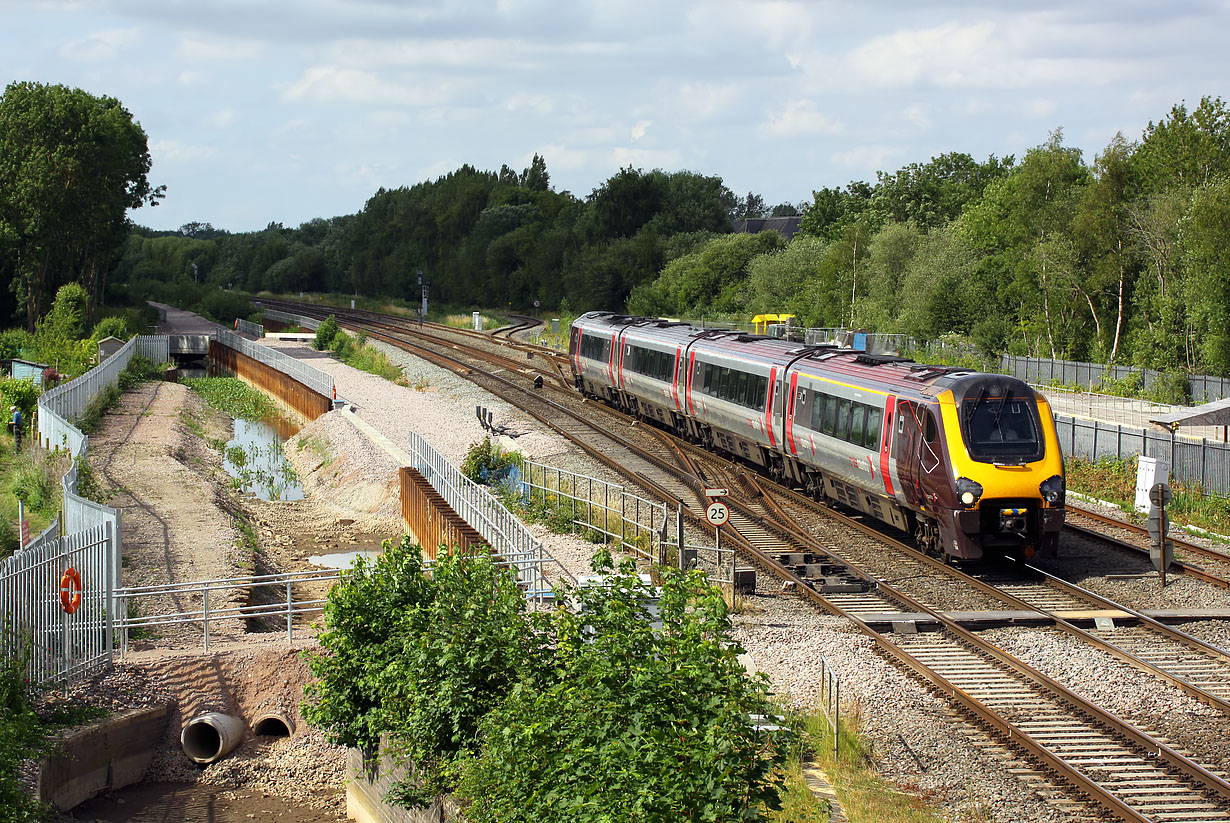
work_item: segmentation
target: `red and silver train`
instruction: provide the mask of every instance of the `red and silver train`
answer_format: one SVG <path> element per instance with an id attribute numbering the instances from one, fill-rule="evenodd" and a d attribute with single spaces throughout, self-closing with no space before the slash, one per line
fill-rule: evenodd
<path id="1" fill-rule="evenodd" d="M 773 478 L 856 509 L 913 534 L 923 550 L 950 558 L 972 560 L 991 550 L 1023 556 L 1054 555 L 1064 519 L 1065 479 L 1053 417 L 1046 399 L 1017 378 L 918 363 L 891 355 L 872 355 L 831 346 L 810 346 L 733 330 L 705 330 L 680 322 L 591 311 L 572 323 L 569 351 L 577 389 L 638 417 L 655 422 L 690 441 L 752 463 Z"/>

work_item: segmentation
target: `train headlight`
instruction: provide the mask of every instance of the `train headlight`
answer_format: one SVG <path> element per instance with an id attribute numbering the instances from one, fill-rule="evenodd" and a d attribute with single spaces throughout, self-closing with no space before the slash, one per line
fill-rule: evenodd
<path id="1" fill-rule="evenodd" d="M 956 489 L 958 498 L 961 503 L 968 507 L 974 505 L 983 494 L 983 487 L 977 482 L 964 477 L 959 477 L 956 482 Z"/>
<path id="2" fill-rule="evenodd" d="M 1065 495 L 1065 485 L 1063 476 L 1055 475 L 1042 482 L 1039 487 L 1041 495 L 1049 504 L 1054 505 L 1063 502 Z"/>

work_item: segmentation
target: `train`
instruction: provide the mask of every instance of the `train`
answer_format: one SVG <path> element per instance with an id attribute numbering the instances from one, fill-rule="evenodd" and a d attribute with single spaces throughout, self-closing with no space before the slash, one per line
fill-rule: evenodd
<path id="1" fill-rule="evenodd" d="M 991 552 L 1026 558 L 1056 555 L 1065 509 L 1065 474 L 1053 416 L 1045 397 L 1017 378 L 956 367 L 922 364 L 897 355 L 869 353 L 830 345 L 811 345 L 730 329 L 702 329 L 685 322 L 597 311 L 583 314 L 570 325 L 569 358 L 577 390 L 709 450 L 735 457 L 776 480 L 813 496 L 847 506 L 911 534 L 921 550 L 949 561 L 974 561 Z"/>

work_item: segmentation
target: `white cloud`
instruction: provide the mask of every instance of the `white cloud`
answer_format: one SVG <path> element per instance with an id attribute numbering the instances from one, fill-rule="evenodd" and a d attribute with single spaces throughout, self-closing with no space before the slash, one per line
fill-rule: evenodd
<path id="1" fill-rule="evenodd" d="M 1047 118 L 1054 114 L 1058 109 L 1058 105 L 1055 100 L 1046 98 L 1034 98 L 1034 99 L 1026 101 L 1022 107 L 1022 111 L 1029 116 L 1037 119 Z"/>
<path id="2" fill-rule="evenodd" d="M 870 174 L 889 167 L 889 160 L 900 154 L 899 149 L 881 145 L 861 145 L 843 152 L 835 153 L 830 157 L 833 163 L 843 168 L 848 169 L 857 174 Z"/>
<path id="3" fill-rule="evenodd" d="M 677 108 L 696 119 L 708 120 L 720 117 L 735 109 L 745 94 L 745 86 L 741 83 L 721 84 L 702 81 L 684 83 L 677 91 Z"/>
<path id="4" fill-rule="evenodd" d="M 652 124 L 652 120 L 641 120 L 634 125 L 631 131 L 631 139 L 635 142 L 643 138 L 649 128 Z"/>
<path id="5" fill-rule="evenodd" d="M 328 65 L 308 68 L 295 83 L 277 85 L 283 100 L 290 102 L 371 104 L 387 106 L 422 106 L 442 104 L 450 97 L 437 82 L 399 82 L 387 80 L 373 73 L 356 69 Z"/>
<path id="6" fill-rule="evenodd" d="M 557 111 L 558 106 L 555 98 L 541 93 L 518 91 L 511 94 L 504 99 L 503 108 L 510 112 L 528 112 L 538 115 L 550 115 Z"/>
<path id="7" fill-rule="evenodd" d="M 758 126 L 758 131 L 763 137 L 785 139 L 802 137 L 831 136 L 844 133 L 844 125 L 839 121 L 821 113 L 815 102 L 810 100 L 792 100 L 779 112 Z"/>
<path id="8" fill-rule="evenodd" d="M 208 116 L 205 120 L 206 125 L 216 129 L 225 129 L 230 127 L 235 121 L 237 117 L 237 111 L 233 108 L 224 108 Z"/>
<path id="9" fill-rule="evenodd" d="M 924 131 L 929 130 L 932 124 L 930 106 L 919 103 L 915 103 L 906 107 L 904 114 L 906 120 L 914 125 L 919 129 Z"/>
<path id="10" fill-rule="evenodd" d="M 527 167 L 532 160 L 532 155 L 536 153 L 542 156 L 547 164 L 548 173 L 552 174 L 556 171 L 570 171 L 584 169 L 589 161 L 588 153 L 582 150 L 574 149 L 559 145 L 547 145 L 542 147 L 535 152 L 531 152 L 529 156 L 523 159 L 523 165 Z"/>
<path id="11" fill-rule="evenodd" d="M 201 85 L 204 81 L 206 76 L 203 72 L 192 70 L 185 70 L 180 72 L 177 79 L 180 85 L 191 87 Z"/>
<path id="12" fill-rule="evenodd" d="M 181 38 L 178 48 L 179 55 L 182 59 L 194 62 L 246 62 L 260 57 L 266 53 L 268 47 L 263 43 L 246 38 L 234 37 L 214 37 L 195 33 Z"/>
<path id="13" fill-rule="evenodd" d="M 150 145 L 150 152 L 153 162 L 164 161 L 170 164 L 187 164 L 213 157 L 217 154 L 215 147 L 191 144 L 171 139 L 165 139 L 156 141 Z"/>
<path id="14" fill-rule="evenodd" d="M 637 149 L 622 147 L 616 147 L 611 150 L 611 156 L 617 167 L 622 168 L 629 165 L 638 168 L 648 169 L 657 168 L 669 169 L 678 167 L 681 162 L 681 153 L 675 150 Z"/>
<path id="15" fill-rule="evenodd" d="M 141 42 L 141 33 L 136 29 L 113 29 L 96 32 L 66 44 L 60 48 L 59 53 L 62 58 L 78 62 L 101 62 L 115 59 Z"/>

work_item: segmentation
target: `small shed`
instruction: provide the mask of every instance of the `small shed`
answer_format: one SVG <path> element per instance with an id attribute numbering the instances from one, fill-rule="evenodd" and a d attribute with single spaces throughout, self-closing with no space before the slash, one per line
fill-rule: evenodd
<path id="1" fill-rule="evenodd" d="M 43 371 L 50 367 L 48 365 L 22 359 L 14 358 L 0 361 L 8 368 L 13 379 L 32 378 L 35 384 L 41 387 L 43 380 Z"/>
<path id="2" fill-rule="evenodd" d="M 97 344 L 98 358 L 99 364 L 116 353 L 126 342 L 112 336 L 108 336 L 99 340 Z"/>

